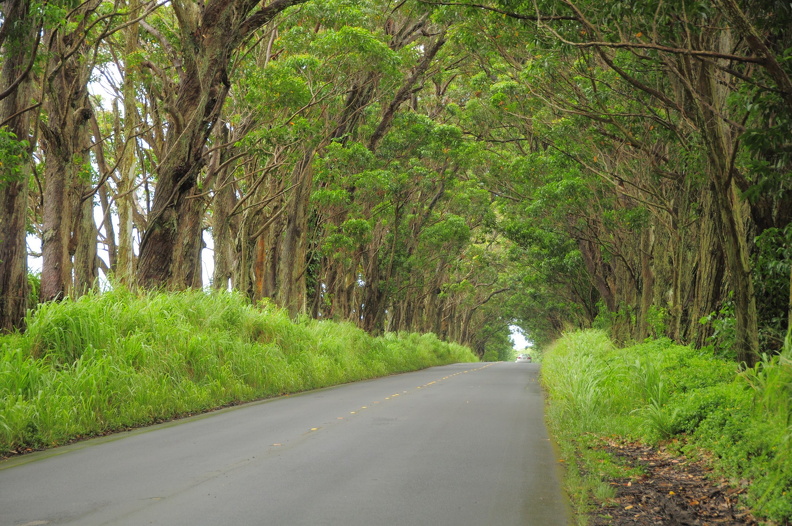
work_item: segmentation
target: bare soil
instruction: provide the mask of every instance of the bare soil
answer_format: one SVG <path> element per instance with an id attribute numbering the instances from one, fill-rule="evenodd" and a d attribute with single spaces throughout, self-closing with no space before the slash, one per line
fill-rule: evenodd
<path id="1" fill-rule="evenodd" d="M 593 526 L 650 525 L 686 525 L 697 526 L 720 525 L 757 525 L 755 518 L 738 503 L 739 495 L 745 490 L 732 487 L 724 480 L 713 477 L 713 472 L 702 463 L 676 456 L 662 448 L 658 449 L 639 444 L 621 444 L 608 442 L 603 447 L 628 465 L 643 468 L 644 475 L 608 481 L 617 488 L 617 496 L 590 514 L 589 524 Z"/>

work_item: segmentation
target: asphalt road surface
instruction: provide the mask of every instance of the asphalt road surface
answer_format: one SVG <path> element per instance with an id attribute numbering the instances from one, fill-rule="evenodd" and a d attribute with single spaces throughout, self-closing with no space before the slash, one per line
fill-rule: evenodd
<path id="1" fill-rule="evenodd" d="M 543 403 L 535 364 L 481 363 L 450 365 L 246 405 L 11 459 L 0 463 L 0 525 L 35 526 L 54 524 L 105 525 L 182 525 L 364 526 L 567 525 L 569 517 L 559 484 L 558 463 L 543 423 Z"/>

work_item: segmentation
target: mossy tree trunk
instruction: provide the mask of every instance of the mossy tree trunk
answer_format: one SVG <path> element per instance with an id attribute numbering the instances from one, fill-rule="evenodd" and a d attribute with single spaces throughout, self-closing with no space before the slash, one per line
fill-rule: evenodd
<path id="1" fill-rule="evenodd" d="M 41 122 L 42 143 L 45 159 L 43 205 L 44 203 L 41 290 L 41 301 L 59 300 L 72 292 L 74 285 L 72 258 L 75 254 L 80 233 L 79 225 L 83 209 L 83 195 L 88 192 L 91 185 L 89 151 L 91 140 L 91 121 L 93 113 L 88 94 L 88 84 L 93 66 L 90 49 L 83 35 L 91 23 L 90 17 L 100 4 L 100 0 L 90 0 L 72 13 L 75 29 L 69 33 L 59 26 L 47 31 L 44 36 L 51 53 L 44 80 L 44 112 L 47 118 Z M 93 240 L 83 240 L 83 243 L 97 243 L 95 235 Z M 90 220 L 94 221 L 90 209 Z"/>
<path id="2" fill-rule="evenodd" d="M 0 334 L 23 328 L 28 296 L 26 230 L 26 218 L 28 203 L 28 187 L 31 168 L 28 160 L 31 112 L 27 110 L 30 103 L 31 89 L 30 67 L 39 41 L 39 26 L 29 13 L 29 2 L 24 0 L 10 0 L 2 3 L 3 29 L 10 28 L 0 46 L 3 56 L 3 62 L 0 74 L 0 90 L 4 91 L 0 105 L 0 122 L 13 137 L 8 137 L 8 145 L 18 152 L 14 159 L 6 158 L 0 171 Z"/>

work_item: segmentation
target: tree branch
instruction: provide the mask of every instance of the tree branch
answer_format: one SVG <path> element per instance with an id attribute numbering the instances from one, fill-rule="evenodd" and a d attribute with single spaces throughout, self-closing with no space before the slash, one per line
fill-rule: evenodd
<path id="1" fill-rule="evenodd" d="M 421 3 L 432 5 L 457 6 L 464 7 L 470 7 L 490 11 L 520 20 L 537 21 L 578 21 L 578 17 L 566 15 L 528 15 L 507 11 L 493 7 L 479 4 L 459 2 L 433 2 L 425 0 L 421 0 Z"/>

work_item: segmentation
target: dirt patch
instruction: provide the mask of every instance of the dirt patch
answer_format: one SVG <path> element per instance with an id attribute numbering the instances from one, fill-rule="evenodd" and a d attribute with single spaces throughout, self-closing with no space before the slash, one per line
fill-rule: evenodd
<path id="1" fill-rule="evenodd" d="M 743 490 L 729 486 L 725 481 L 714 478 L 711 471 L 701 463 L 675 456 L 664 450 L 637 444 L 605 443 L 604 448 L 627 464 L 642 468 L 646 474 L 634 477 L 608 480 L 617 489 L 617 496 L 591 514 L 589 524 L 593 526 L 614 525 L 686 525 L 697 526 L 720 525 L 758 525 L 757 521 L 737 501 Z"/>

